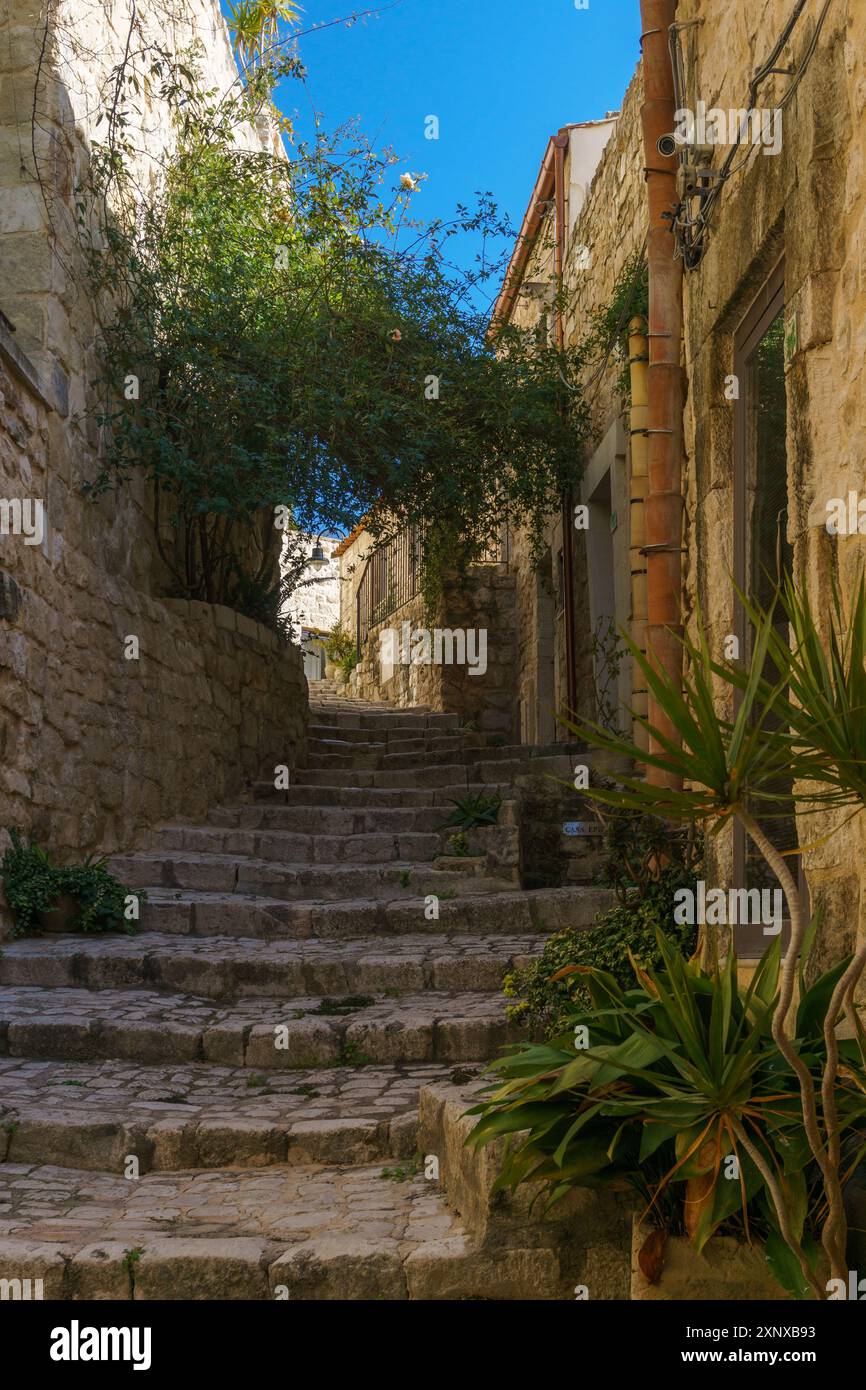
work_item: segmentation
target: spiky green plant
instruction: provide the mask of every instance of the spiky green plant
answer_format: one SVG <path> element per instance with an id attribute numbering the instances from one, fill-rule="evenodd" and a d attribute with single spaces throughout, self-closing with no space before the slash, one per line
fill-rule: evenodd
<path id="1" fill-rule="evenodd" d="M 683 639 L 685 662 L 682 680 L 663 671 L 624 635 L 653 699 L 675 730 L 671 737 L 645 717 L 633 716 L 650 734 L 650 752 L 642 749 L 631 740 L 585 720 L 562 721 L 589 744 L 656 770 L 669 785 L 651 784 L 636 775 L 618 777 L 616 787 L 588 787 L 585 794 L 601 803 L 646 811 L 676 821 L 700 823 L 711 837 L 737 818 L 781 883 L 792 929 L 772 1009 L 771 1032 L 776 1046 L 797 1078 L 807 1143 L 821 1174 L 827 1209 L 820 1236 L 834 1277 L 846 1278 L 846 1224 L 840 1176 L 841 1138 L 835 1097 L 841 1081 L 837 1029 L 844 1019 L 853 1027 L 862 1053 L 865 1038 L 854 1003 L 854 992 L 866 966 L 866 942 L 845 965 L 827 999 L 823 1025 L 824 1061 L 817 1079 L 787 1034 L 799 960 L 810 929 L 788 861 L 771 842 L 754 811 L 779 809 L 791 794 L 800 813 L 820 807 L 866 806 L 866 591 L 862 574 L 854 588 L 848 614 L 837 586 L 822 629 L 807 600 L 790 581 L 765 609 L 744 599 L 754 632 L 749 668 L 713 657 L 699 614 L 696 639 Z M 781 1236 L 796 1256 L 807 1285 L 813 1278 L 784 1190 L 765 1153 L 742 1142 L 770 1192 Z M 737 706 L 732 716 L 716 713 L 718 685 Z M 790 642 L 779 631 L 779 600 L 790 631 Z M 781 779 L 794 793 L 778 791 Z"/>
<path id="2" fill-rule="evenodd" d="M 652 1223 L 686 1232 L 699 1252 L 721 1226 L 761 1239 L 776 1278 L 796 1296 L 821 1295 L 817 1238 L 826 1208 L 818 1167 L 805 1134 L 798 1079 L 772 1037 L 772 1015 L 777 997 L 781 942 L 776 938 L 745 990 L 739 985 L 734 954 L 710 971 L 682 958 L 658 932 L 661 968 L 634 967 L 634 982 L 625 989 L 605 971 L 575 965 L 592 1003 L 574 1014 L 548 1043 L 519 1045 L 491 1066 L 499 1079 L 491 1096 L 472 1111 L 481 1117 L 469 1140 L 477 1148 L 503 1136 L 507 1139 L 497 1190 L 529 1181 L 545 1184 L 551 1204 L 576 1187 L 632 1187 L 641 1194 Z M 843 1182 L 849 1179 L 866 1150 L 866 1071 L 860 1045 L 852 1038 L 842 1044 L 844 1064 L 837 1096 L 837 1128 L 847 1143 Z M 817 1082 L 825 1064 L 824 1009 L 847 962 L 841 962 L 804 992 L 798 1008 L 791 1047 Z M 779 1220 L 779 1199 L 804 1260 L 794 1260 Z"/>
<path id="3" fill-rule="evenodd" d="M 439 829 L 455 827 L 467 831 L 477 827 L 497 824 L 502 798 L 498 793 L 490 794 L 479 792 L 471 793 L 451 801 L 454 809 Z"/>
<path id="4" fill-rule="evenodd" d="M 238 3 L 228 5 L 228 23 L 234 49 L 244 66 L 249 68 L 261 62 L 278 39 L 280 22 L 291 24 L 297 23 L 302 8 L 291 0 L 238 0 Z"/>

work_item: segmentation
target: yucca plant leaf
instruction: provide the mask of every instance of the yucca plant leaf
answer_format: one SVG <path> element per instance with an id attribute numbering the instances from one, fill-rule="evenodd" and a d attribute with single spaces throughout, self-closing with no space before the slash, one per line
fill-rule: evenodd
<path id="1" fill-rule="evenodd" d="M 822 975 L 811 987 L 801 999 L 796 1013 L 796 1030 L 797 1036 L 804 1039 L 812 1037 L 816 1032 L 821 1033 L 831 996 L 838 981 L 850 964 L 852 957 L 848 956 Z"/>

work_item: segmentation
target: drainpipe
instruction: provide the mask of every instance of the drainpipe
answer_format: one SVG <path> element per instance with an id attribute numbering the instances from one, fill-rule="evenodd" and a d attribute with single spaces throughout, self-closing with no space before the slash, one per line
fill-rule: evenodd
<path id="1" fill-rule="evenodd" d="M 565 648 L 567 707 L 572 715 L 576 714 L 578 702 L 575 633 L 574 557 L 573 496 L 571 491 L 565 491 L 561 498 L 561 514 L 563 558 L 564 609 L 563 613 Z M 565 153 L 569 143 L 569 135 L 561 131 L 553 138 L 554 156 L 555 262 L 556 299 L 555 304 L 555 336 L 558 350 L 563 351 L 565 344 L 565 335 L 562 300 L 565 242 Z"/>
<path id="2" fill-rule="evenodd" d="M 675 95 L 669 40 L 669 27 L 675 22 L 676 0 L 641 0 L 644 103 L 641 109 L 648 195 L 648 242 L 649 311 L 647 385 L 647 460 L 648 486 L 645 507 L 645 552 L 647 563 L 647 648 L 649 657 L 669 676 L 682 678 L 681 613 L 683 496 L 681 479 L 683 390 L 680 357 L 682 326 L 682 259 L 674 259 L 670 215 L 678 200 L 676 188 L 677 155 L 661 156 L 656 145 L 659 137 L 675 130 Z M 672 722 L 650 696 L 649 719 L 674 742 L 678 738 Z M 655 785 L 675 785 L 677 780 L 650 766 L 646 779 Z M 651 751 L 662 750 L 651 740 Z"/>
<path id="3" fill-rule="evenodd" d="M 628 339 L 631 406 L 629 416 L 630 438 L 629 461 L 629 550 L 631 593 L 630 635 L 633 643 L 642 653 L 646 653 L 647 603 L 647 571 L 645 513 L 648 478 L 647 393 L 647 324 L 643 315 L 634 315 L 628 324 Z M 632 661 L 631 707 L 635 714 L 646 718 L 648 713 L 648 694 L 645 676 L 637 662 Z M 648 750 L 649 738 L 647 730 L 635 720 L 632 732 L 633 742 L 643 750 Z"/>

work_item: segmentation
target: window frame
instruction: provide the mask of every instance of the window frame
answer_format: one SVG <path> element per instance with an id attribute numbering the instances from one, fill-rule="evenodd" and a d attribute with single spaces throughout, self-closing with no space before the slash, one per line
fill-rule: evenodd
<path id="1" fill-rule="evenodd" d="M 772 323 L 785 308 L 784 257 L 773 268 L 737 325 L 733 337 L 733 372 L 738 384 L 738 391 L 734 401 L 733 458 L 733 567 L 734 571 L 733 628 L 741 654 L 746 652 L 747 624 L 746 613 L 737 591 L 748 593 L 750 541 L 747 511 L 748 477 L 748 362 Z M 763 935 L 761 926 L 750 926 L 741 931 L 737 953 L 743 959 L 759 959 L 774 938 Z M 746 831 L 736 821 L 733 828 L 733 885 L 738 888 L 746 887 Z M 800 855 L 797 876 L 801 897 L 808 913 L 808 891 Z M 790 925 L 786 918 L 783 928 L 783 946 L 789 937 Z M 735 711 L 740 705 L 740 692 L 734 692 Z"/>

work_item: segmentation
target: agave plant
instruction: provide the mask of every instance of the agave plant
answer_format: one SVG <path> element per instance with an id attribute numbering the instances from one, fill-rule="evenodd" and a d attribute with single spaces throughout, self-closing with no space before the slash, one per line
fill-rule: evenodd
<path id="1" fill-rule="evenodd" d="M 453 810 L 446 821 L 442 824 L 441 829 L 456 827 L 464 831 L 477 827 L 497 824 L 502 798 L 498 793 L 490 795 L 480 792 L 478 793 L 469 793 L 464 797 L 452 799 Z"/>
<path id="2" fill-rule="evenodd" d="M 618 776 L 616 786 L 586 788 L 586 794 L 602 804 L 648 811 L 674 821 L 699 823 L 710 837 L 737 818 L 779 880 L 786 899 L 792 929 L 769 1026 L 776 1046 L 797 1078 L 807 1141 L 820 1171 L 827 1208 L 820 1236 L 834 1277 L 846 1278 L 846 1224 L 840 1176 L 842 1153 L 835 1093 L 840 1083 L 840 1054 L 835 1034 L 844 1019 L 864 1043 L 853 994 L 866 966 L 866 941 L 837 978 L 824 1015 L 824 1062 L 818 1078 L 787 1036 L 798 965 L 809 927 L 787 859 L 773 844 L 755 814 L 756 805 L 769 812 L 781 806 L 780 781 L 793 786 L 798 810 L 866 805 L 866 591 L 861 574 L 847 614 L 837 587 L 822 631 L 807 601 L 790 582 L 765 610 L 743 599 L 755 631 L 749 668 L 714 658 L 699 619 L 696 640 L 683 639 L 685 662 L 682 680 L 663 671 L 623 634 L 653 698 L 670 723 L 671 734 L 641 716 L 633 716 L 650 734 L 650 752 L 637 746 L 632 740 L 585 720 L 561 720 L 589 744 L 655 770 L 665 785 L 651 785 L 638 776 Z M 783 1195 L 760 1149 L 752 1156 L 772 1196 L 779 1231 L 799 1261 L 804 1280 L 810 1277 L 808 1263 Z M 737 699 L 730 717 L 716 713 L 718 683 Z M 778 628 L 779 604 L 790 629 L 789 643 Z"/>
<path id="3" fill-rule="evenodd" d="M 773 1038 L 771 1025 L 778 989 L 780 946 L 778 938 L 761 961 L 747 989 L 740 991 L 733 954 L 710 973 L 672 951 L 659 933 L 663 969 L 635 968 L 635 987 L 624 990 L 610 974 L 585 967 L 567 967 L 582 974 L 593 1006 L 570 1017 L 568 1030 L 544 1045 L 520 1044 L 492 1065 L 500 1084 L 472 1113 L 482 1116 L 468 1141 L 477 1148 L 506 1135 L 505 1158 L 495 1187 L 512 1189 L 525 1180 L 543 1183 L 553 1203 L 575 1187 L 608 1185 L 638 1189 L 654 1226 L 684 1228 L 698 1251 L 725 1225 L 762 1240 L 775 1277 L 795 1296 L 821 1295 L 818 1236 L 825 1208 L 819 1172 L 804 1126 L 797 1075 Z M 839 1044 L 843 1063 L 835 1099 L 837 1131 L 846 1151 L 843 1186 L 866 1150 L 866 1060 L 857 1039 Z M 842 962 L 803 992 L 790 1045 L 816 1082 L 827 1059 L 822 1016 L 848 962 Z M 780 1201 L 805 1260 L 795 1259 L 777 1216 Z"/>

